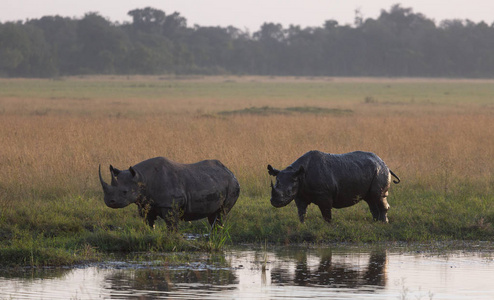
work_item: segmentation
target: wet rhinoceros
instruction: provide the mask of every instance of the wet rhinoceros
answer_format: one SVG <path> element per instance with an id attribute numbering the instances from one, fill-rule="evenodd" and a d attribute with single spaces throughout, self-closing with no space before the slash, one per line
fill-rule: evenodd
<path id="1" fill-rule="evenodd" d="M 154 223 L 158 216 L 164 219 L 169 228 L 175 228 L 179 219 L 187 221 L 202 219 L 207 217 L 210 225 L 213 226 L 217 221 L 221 222 L 221 217 L 229 212 L 237 201 L 240 190 L 239 184 L 233 173 L 217 160 L 206 160 L 191 164 L 177 163 L 163 157 L 157 157 L 146 160 L 135 165 L 126 170 L 119 170 L 110 165 L 111 184 L 105 183 L 101 175 L 101 165 L 99 169 L 99 177 L 104 193 L 104 200 L 106 205 L 111 208 L 123 208 L 132 203 L 137 204 L 141 216 L 145 217 L 149 226 L 154 227 Z"/>
<path id="2" fill-rule="evenodd" d="M 268 165 L 269 174 L 276 177 L 276 184 L 271 183 L 272 190 L 271 203 L 274 207 L 281 207 L 285 206 L 295 199 L 300 221 L 304 222 L 308 205 L 312 203 L 318 206 L 326 222 L 331 222 L 331 209 L 349 207 L 363 200 L 367 202 L 374 220 L 388 222 L 387 213 L 389 207 L 387 199 L 392 174 L 396 178 L 393 183 L 399 183 L 400 179 L 387 167 L 383 160 L 373 153 L 359 151 L 343 154 L 331 154 L 318 151 L 309 151 L 299 158 L 284 170 L 278 170 Z"/>

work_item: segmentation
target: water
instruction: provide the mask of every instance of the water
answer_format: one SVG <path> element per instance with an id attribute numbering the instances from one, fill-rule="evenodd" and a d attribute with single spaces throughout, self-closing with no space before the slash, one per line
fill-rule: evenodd
<path id="1" fill-rule="evenodd" d="M 233 250 L 221 255 L 195 254 L 166 254 L 141 260 L 111 261 L 107 263 L 68 269 L 19 270 L 0 273 L 0 299 L 329 299 L 494 299 L 494 285 L 491 280 L 494 269 L 493 252 L 462 250 L 443 252 L 413 252 L 396 249 L 345 249 L 285 247 L 265 250 Z"/>

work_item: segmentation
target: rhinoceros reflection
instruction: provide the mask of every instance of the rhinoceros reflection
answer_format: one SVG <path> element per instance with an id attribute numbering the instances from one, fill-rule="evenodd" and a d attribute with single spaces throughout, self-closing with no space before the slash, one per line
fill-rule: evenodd
<path id="1" fill-rule="evenodd" d="M 312 286 L 334 286 L 352 288 L 366 285 L 381 286 L 386 286 L 386 272 L 385 272 L 387 261 L 385 251 L 377 251 L 371 252 L 368 256 L 368 262 L 363 265 L 362 263 L 366 258 L 362 255 L 357 255 L 353 258 L 347 254 L 343 255 L 335 255 L 329 250 L 318 254 L 320 255 L 311 255 L 305 250 L 289 255 L 290 259 L 282 260 L 272 263 L 271 272 L 271 284 L 278 284 Z"/>
<path id="2" fill-rule="evenodd" d="M 190 290 L 196 288 L 204 289 L 225 290 L 230 289 L 232 284 L 238 283 L 237 278 L 231 269 L 206 266 L 189 268 L 185 267 L 175 268 L 150 268 L 121 270 L 108 275 L 105 280 L 110 286 L 108 288 L 113 291 L 125 291 L 129 292 L 146 291 L 147 296 L 153 296 L 148 293 L 170 292 L 184 288 Z"/>
<path id="3" fill-rule="evenodd" d="M 7 279 L 21 279 L 30 280 L 41 279 L 45 280 L 50 279 L 57 279 L 62 278 L 71 273 L 73 271 L 69 269 L 55 268 L 18 268 L 10 269 L 0 269 L 0 278 Z M 1 296 L 0 299 L 4 299 Z"/>

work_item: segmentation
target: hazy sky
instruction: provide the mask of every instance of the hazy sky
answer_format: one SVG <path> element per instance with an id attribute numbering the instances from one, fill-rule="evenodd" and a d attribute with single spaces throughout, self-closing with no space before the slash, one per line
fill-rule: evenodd
<path id="1" fill-rule="evenodd" d="M 96 12 L 114 22 L 132 21 L 126 13 L 130 10 L 150 6 L 170 14 L 176 11 L 186 18 L 189 26 L 197 25 L 206 26 L 224 26 L 232 25 L 240 29 L 248 29 L 252 32 L 257 31 L 262 23 L 267 22 L 281 23 L 285 27 L 291 24 L 305 26 L 322 26 L 326 20 L 332 19 L 338 21 L 341 25 L 354 23 L 355 9 L 359 9 L 364 18 L 377 18 L 382 9 L 388 10 L 393 4 L 400 3 L 403 7 L 412 8 L 414 12 L 423 14 L 437 23 L 445 19 L 468 19 L 477 23 L 484 20 L 489 25 L 494 22 L 494 0 L 352 0 L 179 0 L 80 0 L 76 1 L 64 0 L 0 0 L 0 22 L 31 19 L 49 15 L 56 15 L 79 18 L 88 12 Z"/>

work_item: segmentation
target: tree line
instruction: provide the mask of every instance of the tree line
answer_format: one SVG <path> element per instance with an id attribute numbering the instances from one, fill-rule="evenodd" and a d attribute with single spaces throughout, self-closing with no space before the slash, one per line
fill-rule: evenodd
<path id="1" fill-rule="evenodd" d="M 121 24 L 112 22 L 97 13 L 88 13 L 80 19 L 57 16 L 50 16 L 24 21 L 0 23 L 0 77 L 50 77 L 86 74 L 212 74 L 322 76 L 367 76 L 494 77 L 494 23 L 489 25 L 484 22 L 475 23 L 468 20 L 445 20 L 437 24 L 432 19 L 396 4 L 388 10 L 382 10 L 378 18 L 364 19 L 357 11 L 353 25 L 340 25 L 336 20 L 328 20 L 320 27 L 302 27 L 294 25 L 284 28 L 281 24 L 265 23 L 254 34 L 231 26 L 223 27 L 188 26 L 186 18 L 177 13 L 167 14 L 160 10 L 148 7 L 129 11 L 132 21 Z"/>

